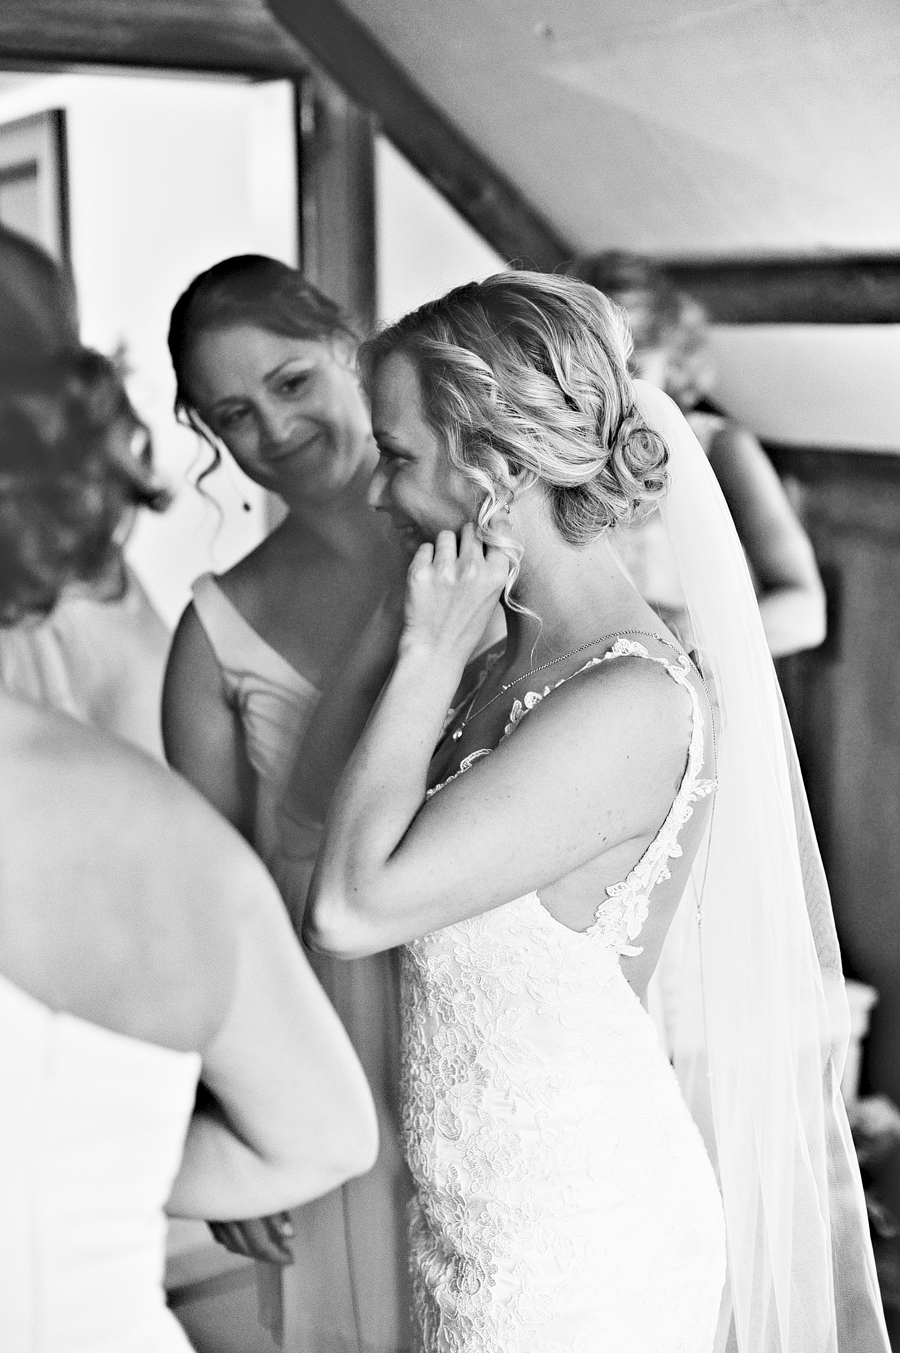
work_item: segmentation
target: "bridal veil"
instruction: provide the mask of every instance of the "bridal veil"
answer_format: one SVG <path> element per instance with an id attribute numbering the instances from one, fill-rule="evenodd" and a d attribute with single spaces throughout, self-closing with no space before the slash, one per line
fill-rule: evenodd
<path id="1" fill-rule="evenodd" d="M 637 381 L 637 402 L 648 424 L 662 435 L 669 448 L 670 489 L 661 509 L 687 604 L 695 655 L 719 712 L 716 731 L 718 788 L 709 832 L 667 947 L 671 989 L 676 998 L 668 1020 L 674 1066 L 718 1173 L 726 1218 L 728 1273 L 714 1353 L 882 1353 L 889 1350 L 856 1157 L 839 1086 L 849 1026 L 835 925 L 791 736 L 742 548 L 718 483 L 699 444 L 676 405 L 656 387 Z"/>

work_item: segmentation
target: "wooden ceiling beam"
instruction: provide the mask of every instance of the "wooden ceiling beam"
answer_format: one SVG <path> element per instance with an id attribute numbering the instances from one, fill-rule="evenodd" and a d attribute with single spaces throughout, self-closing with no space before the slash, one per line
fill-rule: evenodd
<path id="1" fill-rule="evenodd" d="M 741 325 L 772 324 L 900 324 L 900 256 L 894 254 L 790 258 L 672 261 L 662 262 L 665 272 L 679 288 L 703 303 L 714 323 Z"/>
<path id="2" fill-rule="evenodd" d="M 335 0 L 269 0 L 272 11 L 318 63 L 361 105 L 375 114 L 384 132 L 401 152 L 503 257 L 542 270 L 553 270 L 572 257 L 573 250 L 517 189 L 449 120 L 356 19 Z"/>
<path id="3" fill-rule="evenodd" d="M 0 65 L 10 70 L 93 64 L 151 67 L 293 78 L 309 70 L 308 55 L 271 15 L 263 0 L 2 0 L 0 7 Z"/>
<path id="4" fill-rule="evenodd" d="M 574 250 L 507 177 L 449 121 L 429 97 L 338 0 L 270 0 L 272 14 L 264 0 L 2 0 L 0 7 L 0 65 L 9 69 L 67 67 L 96 64 L 295 78 L 312 73 L 314 62 L 327 71 L 351 98 L 371 112 L 396 146 L 502 256 L 539 269 L 554 270 L 569 261 Z M 715 322 L 726 324 L 900 324 L 900 255 L 833 255 L 801 258 L 705 259 L 659 260 L 678 287 L 701 300 Z"/>

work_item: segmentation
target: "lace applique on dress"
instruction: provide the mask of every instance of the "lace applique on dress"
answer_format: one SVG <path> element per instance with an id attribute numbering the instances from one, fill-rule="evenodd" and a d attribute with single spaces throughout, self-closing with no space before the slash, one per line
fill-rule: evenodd
<path id="1" fill-rule="evenodd" d="M 458 770 L 426 791 L 425 800 L 429 799 L 447 785 L 470 769 L 471 765 L 480 758 L 489 755 L 492 749 L 488 748 L 482 748 L 474 751 L 462 759 Z"/>
<path id="2" fill-rule="evenodd" d="M 682 851 L 678 839 L 682 829 L 692 816 L 695 804 L 710 794 L 716 787 L 716 779 L 701 779 L 700 774 L 704 759 L 704 718 L 697 693 L 689 678 L 692 662 L 682 653 L 675 662 L 652 655 L 642 644 L 620 637 L 605 654 L 591 659 L 573 674 L 514 700 L 502 739 L 510 736 L 528 713 L 550 694 L 575 677 L 596 666 L 622 656 L 636 656 L 662 665 L 673 679 L 689 693 L 692 707 L 692 728 L 685 773 L 678 791 L 661 829 L 625 880 L 606 888 L 607 897 L 597 906 L 594 923 L 582 934 L 598 937 L 618 954 L 633 957 L 640 955 L 644 948 L 631 943 L 638 937 L 649 912 L 650 895 L 654 887 L 672 877 L 667 861 L 681 857 Z M 462 759 L 458 770 L 426 792 L 426 800 L 466 772 L 476 760 L 490 754 L 491 748 L 481 748 Z"/>
<path id="3" fill-rule="evenodd" d="M 592 659 L 572 675 L 576 676 L 599 664 L 624 656 L 637 656 L 662 665 L 673 679 L 688 692 L 692 703 L 692 729 L 686 768 L 679 790 L 662 827 L 645 853 L 623 881 L 606 888 L 607 896 L 597 907 L 593 924 L 583 934 L 597 936 L 618 954 L 633 957 L 643 953 L 643 948 L 632 943 L 638 936 L 649 913 L 650 894 L 654 886 L 672 877 L 667 862 L 682 855 L 678 840 L 681 830 L 693 815 L 693 805 L 715 790 L 716 779 L 700 779 L 704 757 L 703 716 L 697 693 L 689 678 L 692 663 L 684 654 L 675 662 L 651 655 L 644 645 L 620 637 L 604 655 Z M 525 715 L 552 692 L 570 680 L 570 676 L 514 701 L 503 737 L 509 736 L 521 722 Z"/>
<path id="4" fill-rule="evenodd" d="M 725 1269 L 724 1223 L 714 1172 L 652 1023 L 624 978 L 614 946 L 593 941 L 553 920 L 534 892 L 413 941 L 402 948 L 403 1138 L 416 1189 L 410 1224 L 410 1256 L 420 1353 L 710 1353 L 718 1315 Z M 552 687 L 515 702 L 507 729 L 509 735 Z M 448 783 L 492 751 L 484 747 L 466 757 Z M 690 759 L 684 782 L 697 781 L 700 763 Z M 635 651 L 618 645 L 609 656 Z"/>
<path id="5" fill-rule="evenodd" d="M 598 936 L 619 954 L 631 957 L 640 955 L 644 949 L 631 943 L 638 937 L 649 912 L 650 893 L 655 886 L 671 877 L 668 861 L 681 856 L 682 849 L 678 842 L 681 830 L 693 815 L 693 805 L 710 794 L 716 787 L 716 779 L 700 779 L 704 755 L 703 716 L 696 690 L 688 678 L 690 667 L 689 659 L 683 655 L 674 663 L 652 655 L 640 644 L 620 638 L 601 661 L 621 656 L 638 656 L 663 665 L 675 681 L 689 692 L 692 704 L 692 730 L 685 773 L 674 801 L 662 827 L 645 853 L 623 881 L 606 888 L 607 898 L 598 905 L 594 923 L 583 933 Z"/>

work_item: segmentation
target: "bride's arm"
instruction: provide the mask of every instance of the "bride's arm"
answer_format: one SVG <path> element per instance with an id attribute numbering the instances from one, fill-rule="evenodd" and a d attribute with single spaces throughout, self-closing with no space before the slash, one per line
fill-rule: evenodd
<path id="1" fill-rule="evenodd" d="M 310 892 L 304 935 L 311 947 L 350 958 L 378 951 L 487 910 L 557 880 L 615 846 L 653 833 L 666 815 L 683 768 L 689 721 L 682 692 L 652 663 L 604 664 L 602 700 L 591 677 L 569 684 L 534 710 L 510 739 L 423 806 L 430 760 L 467 658 L 505 581 L 507 562 L 496 550 L 486 553 L 467 526 L 457 552 L 454 534 L 442 532 L 434 548 L 422 547 L 410 568 L 405 624 L 394 668 L 334 795 Z"/>
<path id="2" fill-rule="evenodd" d="M 394 664 L 397 654 L 403 619 L 403 588 L 397 586 L 388 593 L 353 646 L 341 659 L 324 688 L 323 696 L 300 744 L 288 785 L 279 807 L 279 853 L 274 869 L 276 880 L 298 932 L 302 921 L 312 869 L 319 843 L 319 834 L 333 793 Z M 501 607 L 495 606 L 452 700 L 456 705 L 465 698 L 483 665 L 485 653 L 505 641 L 505 625 Z"/>
<path id="3" fill-rule="evenodd" d="M 331 795 L 393 665 L 402 626 L 402 587 L 387 593 L 363 630 L 340 660 L 326 682 L 322 698 L 300 744 L 288 786 L 281 805 L 282 815 L 304 821 L 323 821 Z"/>
<path id="4" fill-rule="evenodd" d="M 280 807 L 282 816 L 302 822 L 323 821 L 332 794 L 394 664 L 403 625 L 403 589 L 399 587 L 386 594 L 368 624 L 336 666 L 298 750 L 292 773 Z M 472 654 L 454 698 L 456 703 L 464 699 L 483 654 L 506 642 L 502 608 L 495 606 Z"/>

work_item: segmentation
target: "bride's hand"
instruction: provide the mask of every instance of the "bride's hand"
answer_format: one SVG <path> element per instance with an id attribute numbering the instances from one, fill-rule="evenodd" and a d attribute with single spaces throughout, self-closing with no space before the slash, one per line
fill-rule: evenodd
<path id="1" fill-rule="evenodd" d="M 209 1222 L 209 1228 L 216 1241 L 231 1252 L 260 1261 L 283 1266 L 291 1265 L 295 1261 L 287 1242 L 296 1234 L 288 1212 L 281 1212 L 257 1219 L 227 1222 Z"/>
<path id="2" fill-rule="evenodd" d="M 500 550 L 483 544 L 476 536 L 473 524 L 468 523 L 462 527 L 458 543 L 453 531 L 440 531 L 434 544 L 426 543 L 419 547 L 408 568 L 401 648 L 421 648 L 466 661 L 483 633 L 508 577 L 510 559 Z"/>

